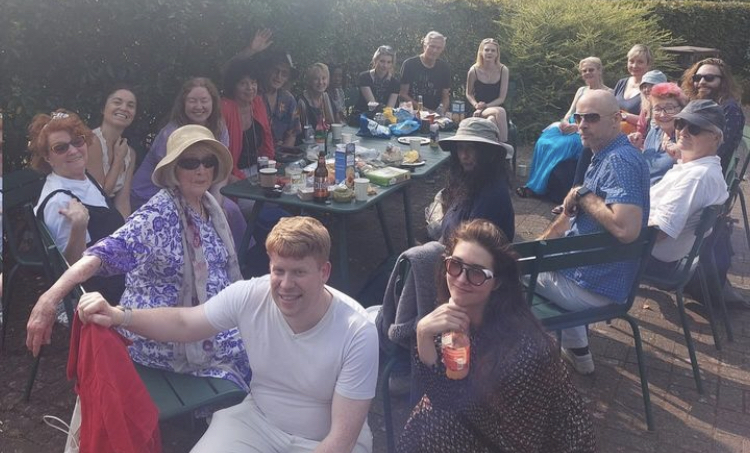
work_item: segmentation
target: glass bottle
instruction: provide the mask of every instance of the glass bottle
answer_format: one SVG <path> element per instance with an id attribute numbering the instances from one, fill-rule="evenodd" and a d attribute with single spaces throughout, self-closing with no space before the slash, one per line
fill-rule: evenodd
<path id="1" fill-rule="evenodd" d="M 446 376 L 450 379 L 458 380 L 463 379 L 468 375 L 470 364 L 470 343 L 468 335 L 464 333 L 456 331 L 450 331 L 442 334 L 442 352 L 443 362 L 446 368 Z"/>
<path id="2" fill-rule="evenodd" d="M 313 201 L 321 203 L 325 203 L 328 198 L 328 170 L 326 164 L 326 155 L 325 151 L 320 151 L 317 166 L 314 173 L 313 182 Z"/>

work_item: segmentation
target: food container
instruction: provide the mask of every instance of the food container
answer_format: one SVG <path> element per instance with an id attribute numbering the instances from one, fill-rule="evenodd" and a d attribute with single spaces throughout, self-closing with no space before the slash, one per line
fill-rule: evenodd
<path id="1" fill-rule="evenodd" d="M 370 180 L 371 183 L 382 186 L 391 186 L 410 179 L 410 170 L 402 169 L 391 167 L 385 167 L 383 168 L 377 169 L 370 171 L 365 174 L 366 178 Z"/>
<path id="2" fill-rule="evenodd" d="M 312 201 L 313 199 L 313 188 L 311 187 L 304 187 L 306 188 L 302 188 L 298 189 L 297 194 L 300 199 L 304 201 Z"/>
<path id="3" fill-rule="evenodd" d="M 355 195 L 353 190 L 347 187 L 337 186 L 332 192 L 332 197 L 335 202 L 342 203 L 348 203 L 353 199 Z"/>

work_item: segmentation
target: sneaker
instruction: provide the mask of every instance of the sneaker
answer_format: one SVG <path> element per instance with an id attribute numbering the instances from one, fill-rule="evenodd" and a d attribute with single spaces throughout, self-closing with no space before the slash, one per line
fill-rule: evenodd
<path id="1" fill-rule="evenodd" d="M 562 356 L 564 360 L 571 364 L 577 373 L 584 375 L 588 375 L 594 373 L 594 364 L 591 352 L 580 356 L 565 348 L 562 348 Z"/>

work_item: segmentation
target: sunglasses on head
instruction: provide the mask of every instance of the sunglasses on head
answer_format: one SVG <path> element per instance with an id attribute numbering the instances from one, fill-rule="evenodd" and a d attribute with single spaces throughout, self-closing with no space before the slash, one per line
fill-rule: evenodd
<path id="1" fill-rule="evenodd" d="M 465 270 L 466 274 L 466 277 L 469 283 L 475 286 L 481 286 L 488 280 L 494 278 L 493 272 L 487 269 L 473 265 L 468 265 L 452 257 L 446 257 L 444 261 L 447 273 L 453 277 L 458 278 Z"/>
<path id="2" fill-rule="evenodd" d="M 697 125 L 689 123 L 683 119 L 679 118 L 674 120 L 674 126 L 676 130 L 681 131 L 687 129 L 688 133 L 693 136 L 697 136 L 706 130 Z"/>
<path id="3" fill-rule="evenodd" d="M 213 155 L 205 157 L 201 159 L 195 158 L 183 158 L 178 160 L 177 164 L 180 168 L 188 170 L 194 170 L 198 168 L 201 164 L 207 169 L 213 168 L 217 166 L 219 162 L 217 157 Z"/>
<path id="4" fill-rule="evenodd" d="M 600 121 L 602 117 L 602 115 L 598 113 L 574 113 L 573 116 L 574 122 L 579 125 L 584 119 L 588 123 L 596 123 Z M 603 116 L 609 116 L 608 114 Z M 618 113 L 620 112 L 615 112 Z"/>
<path id="5" fill-rule="evenodd" d="M 70 142 L 64 142 L 56 143 L 50 147 L 51 151 L 57 154 L 61 155 L 67 153 L 71 145 L 76 148 L 82 147 L 86 142 L 86 137 L 82 135 L 73 138 Z"/>
<path id="6" fill-rule="evenodd" d="M 710 83 L 714 81 L 715 79 L 723 77 L 721 75 L 709 74 L 696 74 L 692 76 L 692 80 L 694 83 L 698 83 L 703 79 Z"/>

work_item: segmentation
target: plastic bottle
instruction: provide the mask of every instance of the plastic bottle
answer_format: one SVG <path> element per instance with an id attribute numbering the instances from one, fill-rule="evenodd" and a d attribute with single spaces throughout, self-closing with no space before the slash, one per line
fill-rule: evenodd
<path id="1" fill-rule="evenodd" d="M 439 140 L 439 125 L 437 122 L 433 122 L 430 126 L 429 131 L 430 129 L 430 147 L 436 150 L 439 146 L 438 142 Z"/>
<path id="2" fill-rule="evenodd" d="M 321 151 L 318 158 L 318 163 L 314 173 L 313 182 L 313 199 L 315 202 L 324 203 L 327 201 L 329 193 L 328 192 L 328 172 L 326 164 L 326 155 L 325 151 Z"/>
<path id="3" fill-rule="evenodd" d="M 467 335 L 461 332 L 453 331 L 442 333 L 442 353 L 443 359 L 446 369 L 446 376 L 450 379 L 458 380 L 463 379 L 468 375 L 470 364 L 470 341 Z"/>

